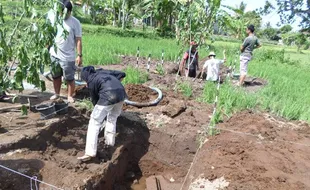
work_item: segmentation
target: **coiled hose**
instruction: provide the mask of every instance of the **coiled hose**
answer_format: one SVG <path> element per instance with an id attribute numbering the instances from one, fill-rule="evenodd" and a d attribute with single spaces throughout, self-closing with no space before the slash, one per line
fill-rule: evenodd
<path id="1" fill-rule="evenodd" d="M 131 101 L 127 99 L 125 99 L 125 103 L 128 105 L 136 106 L 137 107 L 143 107 L 154 106 L 158 104 L 162 99 L 163 95 L 161 90 L 155 87 L 148 87 L 151 89 L 157 92 L 158 93 L 158 97 L 156 99 L 149 102 L 143 103 Z"/>

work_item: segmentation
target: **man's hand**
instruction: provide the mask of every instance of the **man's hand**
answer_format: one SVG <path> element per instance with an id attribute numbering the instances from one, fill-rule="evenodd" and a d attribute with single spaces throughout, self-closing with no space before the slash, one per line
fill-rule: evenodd
<path id="1" fill-rule="evenodd" d="M 76 62 L 77 66 L 80 66 L 78 67 L 82 66 L 82 57 L 78 56 L 77 55 Z"/>

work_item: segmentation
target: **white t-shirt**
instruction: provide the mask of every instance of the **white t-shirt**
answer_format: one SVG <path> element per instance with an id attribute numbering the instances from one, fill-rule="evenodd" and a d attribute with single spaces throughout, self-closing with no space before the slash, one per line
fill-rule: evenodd
<path id="1" fill-rule="evenodd" d="M 61 60 L 61 61 L 74 62 L 76 57 L 75 53 L 76 43 L 76 37 L 82 37 L 82 30 L 80 22 L 75 17 L 71 16 L 69 18 L 63 21 L 63 27 L 59 25 L 57 25 L 57 34 L 55 38 L 55 43 L 57 47 L 55 52 L 55 47 L 51 47 L 50 52 L 51 55 Z M 68 30 L 68 35 L 66 36 L 65 37 L 64 28 L 67 32 Z"/>
<path id="2" fill-rule="evenodd" d="M 224 62 L 224 60 L 212 59 L 206 61 L 203 67 L 203 70 L 206 70 L 207 68 L 207 76 L 206 80 L 213 81 L 217 81 L 218 79 L 219 72 L 220 68 L 220 64 L 223 64 Z"/>

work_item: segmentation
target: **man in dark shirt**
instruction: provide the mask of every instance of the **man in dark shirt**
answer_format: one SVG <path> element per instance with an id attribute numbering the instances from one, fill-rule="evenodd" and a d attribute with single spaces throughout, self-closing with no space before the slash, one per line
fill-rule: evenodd
<path id="1" fill-rule="evenodd" d="M 92 112 L 88 127 L 86 142 L 85 155 L 81 157 L 78 157 L 79 160 L 86 161 L 96 156 L 97 151 L 98 135 L 102 126 L 105 117 L 107 117 L 107 120 L 104 133 L 105 139 L 105 144 L 110 146 L 114 146 L 115 142 L 116 126 L 116 122 L 118 117 L 121 113 L 124 100 L 127 96 L 124 88 L 122 84 L 121 85 L 121 80 L 126 76 L 125 73 L 117 71 L 112 71 L 100 69 L 96 71 L 94 67 L 90 66 L 83 68 L 81 74 L 82 80 L 86 81 L 90 92 L 91 100 L 94 106 L 95 106 Z"/>
<path id="2" fill-rule="evenodd" d="M 180 74 L 184 76 L 184 75 L 187 76 L 194 78 L 196 77 L 196 71 L 199 70 L 198 59 L 199 58 L 197 49 L 198 45 L 194 42 L 191 42 L 190 45 L 191 45 L 191 49 L 185 52 L 185 53 L 182 60 L 180 67 Z"/>
<path id="3" fill-rule="evenodd" d="M 239 86 L 242 86 L 246 77 L 247 73 L 248 65 L 249 62 L 252 58 L 252 53 L 254 49 L 261 47 L 261 45 L 258 39 L 254 34 L 255 29 L 253 25 L 249 25 L 247 28 L 246 33 L 247 31 L 248 36 L 244 41 L 240 48 L 241 52 L 240 61 L 240 77 Z"/>

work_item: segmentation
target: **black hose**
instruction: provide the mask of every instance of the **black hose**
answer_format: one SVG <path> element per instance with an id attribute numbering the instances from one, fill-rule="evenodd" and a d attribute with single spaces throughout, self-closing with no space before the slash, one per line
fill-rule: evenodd
<path id="1" fill-rule="evenodd" d="M 154 106 L 158 104 L 162 99 L 163 95 L 161 90 L 157 88 L 153 87 L 148 87 L 151 89 L 157 92 L 158 93 L 158 97 L 156 99 L 149 102 L 143 103 L 131 101 L 127 99 L 125 99 L 125 103 L 128 105 L 136 106 L 137 107 L 145 107 Z"/>

